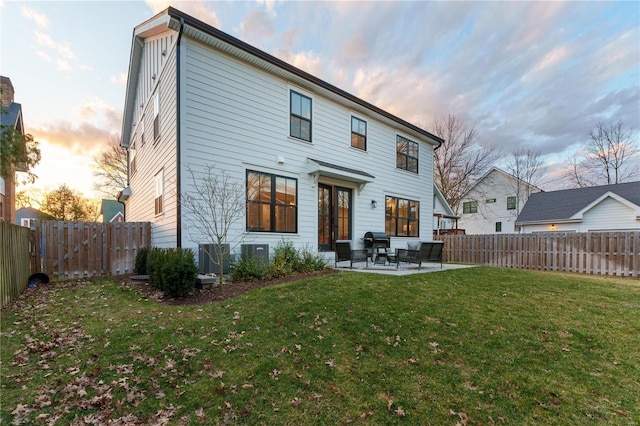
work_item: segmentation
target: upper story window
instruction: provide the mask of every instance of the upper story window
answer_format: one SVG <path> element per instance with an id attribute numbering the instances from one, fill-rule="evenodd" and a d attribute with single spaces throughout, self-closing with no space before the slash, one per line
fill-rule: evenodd
<path id="1" fill-rule="evenodd" d="M 290 136 L 299 139 L 309 142 L 311 142 L 312 132 L 312 99 L 292 90 L 290 92 Z"/>
<path id="2" fill-rule="evenodd" d="M 507 210 L 515 210 L 516 208 L 516 197 L 514 196 L 509 196 L 511 197 L 507 197 Z"/>
<path id="3" fill-rule="evenodd" d="M 419 237 L 419 202 L 390 196 L 385 196 L 385 232 L 391 236 L 396 236 Z"/>
<path id="4" fill-rule="evenodd" d="M 163 213 L 163 193 L 164 189 L 163 176 L 163 169 L 155 176 L 155 185 L 154 212 L 156 216 Z"/>
<path id="5" fill-rule="evenodd" d="M 247 171 L 247 184 L 246 225 L 247 231 L 297 233 L 297 179 L 254 171 Z"/>
<path id="6" fill-rule="evenodd" d="M 485 202 L 486 203 L 496 203 L 496 199 L 494 198 L 490 199 L 486 199 Z"/>
<path id="7" fill-rule="evenodd" d="M 397 143 L 396 166 L 397 168 L 409 171 L 418 174 L 418 143 L 410 140 L 399 135 L 397 135 Z"/>
<path id="8" fill-rule="evenodd" d="M 144 117 L 140 124 L 140 148 L 142 148 L 145 144 L 144 124 Z"/>
<path id="9" fill-rule="evenodd" d="M 367 122 L 358 118 L 351 116 L 351 146 L 357 148 L 361 149 L 366 151 L 367 133 Z"/>
<path id="10" fill-rule="evenodd" d="M 159 121 L 160 107 L 159 93 L 156 93 L 154 99 L 154 115 L 153 126 L 154 142 L 158 141 L 160 137 L 160 125 Z"/>
<path id="11" fill-rule="evenodd" d="M 463 213 L 467 214 L 468 213 L 477 213 L 478 209 L 477 205 L 477 201 L 471 201 L 467 202 L 463 202 Z"/>

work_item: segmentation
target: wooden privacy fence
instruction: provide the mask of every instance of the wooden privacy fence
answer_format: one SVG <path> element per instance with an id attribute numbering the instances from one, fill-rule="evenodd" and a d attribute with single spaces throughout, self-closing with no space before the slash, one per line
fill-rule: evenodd
<path id="1" fill-rule="evenodd" d="M 2 304 L 2 308 L 6 306 L 20 294 L 27 286 L 30 273 L 30 229 L 4 222 L 0 222 L 0 297 Z"/>
<path id="2" fill-rule="evenodd" d="M 35 223 L 34 238 L 41 243 L 36 245 L 35 259 L 37 260 L 35 270 L 45 272 L 51 280 L 59 280 L 108 275 L 119 275 L 132 273 L 135 265 L 135 258 L 139 249 L 145 247 L 151 247 L 151 224 L 147 222 L 129 222 L 107 223 L 84 222 L 44 221 Z"/>
<path id="3" fill-rule="evenodd" d="M 549 233 L 523 234 L 461 235 L 448 235 L 437 237 L 445 243 L 444 255 L 445 261 L 481 264 L 526 269 L 561 271 L 591 274 L 640 277 L 640 231 L 634 232 Z"/>

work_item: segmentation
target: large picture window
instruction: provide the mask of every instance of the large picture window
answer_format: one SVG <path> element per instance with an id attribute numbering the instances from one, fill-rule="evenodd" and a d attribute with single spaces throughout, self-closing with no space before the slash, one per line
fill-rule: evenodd
<path id="1" fill-rule="evenodd" d="M 399 135 L 397 135 L 397 144 L 396 167 L 405 170 L 418 174 L 418 143 L 410 140 Z"/>
<path id="2" fill-rule="evenodd" d="M 419 202 L 405 199 L 387 196 L 385 199 L 385 232 L 390 236 L 419 237 Z"/>
<path id="3" fill-rule="evenodd" d="M 351 119 L 351 146 L 366 151 L 367 133 L 367 125 L 366 121 L 360 119 L 352 116 Z"/>
<path id="4" fill-rule="evenodd" d="M 247 189 L 246 222 L 247 231 L 258 232 L 272 232 L 293 233 L 297 232 L 297 179 L 284 177 L 255 171 L 247 171 Z"/>
<path id="5" fill-rule="evenodd" d="M 292 90 L 290 93 L 290 136 L 309 142 L 311 142 L 312 128 L 312 99 Z"/>

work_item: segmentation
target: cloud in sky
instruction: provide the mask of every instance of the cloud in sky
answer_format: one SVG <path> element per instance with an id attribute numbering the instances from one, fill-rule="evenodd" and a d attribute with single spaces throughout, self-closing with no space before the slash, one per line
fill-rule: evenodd
<path id="1" fill-rule="evenodd" d="M 454 113 L 475 126 L 481 143 L 499 146 L 506 155 L 519 147 L 539 149 L 553 167 L 560 169 L 569 152 L 575 151 L 597 121 L 620 117 L 627 127 L 640 129 L 640 10 L 636 4 L 621 2 L 325 2 L 257 0 L 253 2 L 224 2 L 149 0 L 143 2 L 113 2 L 100 13 L 94 11 L 103 2 L 59 3 L 56 8 L 69 7 L 67 14 L 82 13 L 82 24 L 100 34 L 108 31 L 125 39 L 116 50 L 104 53 L 114 43 L 101 37 L 71 36 L 69 23 L 57 20 L 46 2 L 16 5 L 9 2 L 3 6 L 2 37 L 7 30 L 6 9 L 12 9 L 15 22 L 28 23 L 28 33 L 23 39 L 31 43 L 20 51 L 32 51 L 37 63 L 29 68 L 42 73 L 36 80 L 49 82 L 52 74 L 62 74 L 70 86 L 64 90 L 73 94 L 67 99 L 54 95 L 59 102 L 49 116 L 27 113 L 27 126 L 37 118 L 38 130 L 58 144 L 75 150 L 96 140 L 106 140 L 114 129 L 119 132 L 133 28 L 170 5 L 264 50 L 367 101 L 429 130 L 434 119 Z M 59 70 L 83 69 L 78 63 L 90 64 L 91 73 L 55 73 Z M 107 107 L 92 99 L 113 99 L 116 91 L 120 96 Z M 22 94 L 37 84 L 23 82 L 16 87 Z M 110 23 L 107 29 L 100 27 L 102 21 Z"/>
<path id="2" fill-rule="evenodd" d="M 38 27 L 45 28 L 49 27 L 49 21 L 46 15 L 26 6 L 21 6 L 21 15 L 29 21 L 33 21 Z"/>
<path id="3" fill-rule="evenodd" d="M 152 9 L 154 13 L 158 13 L 164 10 L 168 7 L 171 6 L 180 10 L 212 26 L 219 27 L 220 23 L 214 8 L 211 7 L 203 0 L 175 1 L 169 0 L 145 0 L 147 5 Z"/>

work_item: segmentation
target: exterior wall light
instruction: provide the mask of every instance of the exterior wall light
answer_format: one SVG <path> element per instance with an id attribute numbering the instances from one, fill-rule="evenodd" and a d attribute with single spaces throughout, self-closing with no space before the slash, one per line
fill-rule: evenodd
<path id="1" fill-rule="evenodd" d="M 373 209 L 377 208 L 377 201 L 375 200 L 371 200 L 371 208 Z"/>

